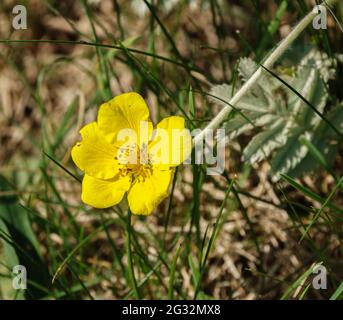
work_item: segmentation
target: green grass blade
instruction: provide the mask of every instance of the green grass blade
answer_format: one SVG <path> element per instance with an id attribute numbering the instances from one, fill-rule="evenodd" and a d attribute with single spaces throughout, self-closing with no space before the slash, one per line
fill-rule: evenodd
<path id="1" fill-rule="evenodd" d="M 282 294 L 281 300 L 286 300 L 290 299 L 291 294 L 298 288 L 300 284 L 304 281 L 312 274 L 316 267 L 322 264 L 323 263 L 319 263 L 313 265 L 300 276 L 286 291 L 283 295 Z"/>
<path id="2" fill-rule="evenodd" d="M 328 206 L 329 203 L 336 193 L 339 188 L 340 188 L 342 183 L 343 183 L 343 177 L 341 177 L 341 178 L 332 191 L 325 201 L 322 206 L 310 223 L 306 229 L 300 240 L 301 241 L 303 240 L 305 236 L 306 236 L 313 225 L 319 218 L 324 209 Z"/>
<path id="3" fill-rule="evenodd" d="M 182 247 L 183 246 L 179 245 L 176 252 L 174 257 L 173 260 L 170 271 L 169 276 L 168 296 L 168 299 L 173 300 L 174 298 L 174 288 L 175 274 L 177 265 L 177 261 Z"/>
<path id="4" fill-rule="evenodd" d="M 284 80 L 282 79 L 276 74 L 272 71 L 266 68 L 262 65 L 260 65 L 261 67 L 282 83 L 289 89 L 294 93 L 309 106 L 312 110 L 314 112 L 324 121 L 337 133 L 337 135 L 343 138 L 343 135 L 330 121 L 321 113 L 302 95 L 295 89 Z"/>
<path id="5" fill-rule="evenodd" d="M 330 300 L 336 300 L 340 298 L 341 298 L 341 296 L 343 292 L 343 283 L 342 281 L 340 285 L 330 298 Z"/>

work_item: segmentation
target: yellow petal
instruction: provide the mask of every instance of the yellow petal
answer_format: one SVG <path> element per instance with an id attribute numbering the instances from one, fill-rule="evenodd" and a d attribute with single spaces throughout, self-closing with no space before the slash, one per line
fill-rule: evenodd
<path id="1" fill-rule="evenodd" d="M 117 175 L 120 165 L 116 159 L 118 153 L 118 149 L 113 145 L 108 142 L 97 126 L 96 122 L 92 122 L 81 129 L 80 133 L 82 137 L 82 141 L 77 143 L 73 148 L 71 154 L 73 160 L 78 167 L 87 174 L 96 178 L 103 179 L 110 179 Z"/>
<path id="2" fill-rule="evenodd" d="M 91 206 L 95 208 L 108 208 L 113 206 L 119 203 L 122 199 L 125 193 L 130 187 L 131 182 L 129 177 L 124 177 L 119 179 L 103 180 L 91 177 L 92 176 L 85 175 L 83 179 L 82 186 L 82 194 L 81 198 L 84 203 Z"/>
<path id="3" fill-rule="evenodd" d="M 160 202 L 168 196 L 169 187 L 172 181 L 174 170 L 160 170 L 157 168 L 153 168 L 152 175 L 148 178 L 138 180 L 134 181 L 132 186 L 128 194 L 128 200 L 130 209 L 133 214 L 140 215 L 147 215 L 151 214 L 154 209 L 158 206 Z"/>
<path id="4" fill-rule="evenodd" d="M 98 124 L 101 131 L 103 131 L 109 141 L 115 143 L 118 133 L 122 130 L 132 129 L 136 134 L 139 139 L 140 134 L 140 126 L 141 122 L 147 122 L 149 133 L 151 136 L 152 125 L 149 119 L 149 110 L 142 96 L 137 93 L 129 92 L 118 96 L 100 106 L 98 114 Z M 145 140 L 149 138 L 148 136 Z"/>
<path id="5" fill-rule="evenodd" d="M 176 166 L 182 163 L 190 156 L 192 148 L 192 142 L 191 135 L 188 129 L 185 128 L 185 119 L 179 116 L 172 116 L 162 120 L 157 126 L 157 128 L 153 134 L 153 139 L 149 146 L 149 155 L 151 158 L 153 163 L 158 164 L 162 164 L 168 166 Z"/>

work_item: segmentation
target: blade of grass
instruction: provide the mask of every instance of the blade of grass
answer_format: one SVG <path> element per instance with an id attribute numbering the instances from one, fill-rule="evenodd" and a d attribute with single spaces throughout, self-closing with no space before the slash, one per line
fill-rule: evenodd
<path id="1" fill-rule="evenodd" d="M 165 219 L 164 230 L 163 238 L 164 246 L 166 245 L 166 239 L 168 228 L 168 227 L 170 220 L 172 205 L 173 196 L 174 194 L 177 177 L 178 171 L 178 167 L 176 167 L 173 179 L 171 193 L 170 193 L 168 205 L 166 217 Z"/>
<path id="2" fill-rule="evenodd" d="M 59 167 L 69 175 L 73 178 L 80 183 L 82 182 L 81 180 L 59 162 L 51 156 L 48 154 L 43 150 L 43 154 L 47 157 L 52 161 Z"/>
<path id="3" fill-rule="evenodd" d="M 342 281 L 340 285 L 330 298 L 330 300 L 336 300 L 340 298 L 341 298 L 341 296 L 343 292 L 343 283 Z"/>
<path id="4" fill-rule="evenodd" d="M 316 267 L 322 264 L 321 262 L 317 264 L 315 264 L 313 265 L 300 276 L 286 291 L 283 295 L 282 294 L 281 300 L 285 300 L 289 299 L 293 291 L 295 291 L 303 281 L 311 275 Z"/>
<path id="5" fill-rule="evenodd" d="M 234 182 L 234 180 L 231 180 L 231 182 L 225 194 L 224 200 L 223 201 L 221 205 L 217 216 L 216 221 L 213 227 L 210 239 L 207 246 L 203 261 L 198 262 L 200 263 L 198 282 L 196 283 L 196 287 L 194 295 L 194 299 L 196 299 L 201 287 L 201 282 L 202 278 L 206 265 L 207 260 L 209 256 L 211 250 L 213 246 L 218 233 L 219 228 L 223 211 L 226 205 L 229 195 L 233 188 Z"/>
<path id="6" fill-rule="evenodd" d="M 307 147 L 310 153 L 313 157 L 314 159 L 318 161 L 324 169 L 325 169 L 332 175 L 336 182 L 338 182 L 337 176 L 334 171 L 330 166 L 325 157 L 312 142 L 304 137 L 300 137 L 299 142 L 300 140 L 300 143 Z"/>
<path id="7" fill-rule="evenodd" d="M 277 10 L 273 19 L 269 24 L 265 33 L 263 36 L 258 49 L 257 52 L 257 57 L 261 57 L 261 53 L 263 52 L 277 30 L 280 24 L 281 20 L 281 19 L 285 13 L 288 7 L 288 0 L 283 0 L 280 4 Z"/>
<path id="8" fill-rule="evenodd" d="M 155 274 L 158 269 L 159 269 L 163 262 L 161 260 L 156 263 L 156 264 L 146 275 L 137 285 L 138 289 L 139 288 L 145 284 L 153 274 Z M 135 292 L 132 288 L 123 298 L 123 300 L 126 300 L 132 296 Z"/>
<path id="9" fill-rule="evenodd" d="M 157 22 L 161 29 L 163 33 L 169 42 L 175 55 L 182 61 L 184 62 L 184 59 L 180 53 L 174 41 L 172 36 L 171 36 L 166 28 L 158 16 L 156 12 L 156 10 L 153 5 L 148 2 L 147 0 L 143 0 L 146 5 L 154 18 Z"/>
<path id="10" fill-rule="evenodd" d="M 306 236 L 313 225 L 319 218 L 324 209 L 328 206 L 329 203 L 336 193 L 340 186 L 343 182 L 343 177 L 341 177 L 341 178 L 334 188 L 325 201 L 320 209 L 307 227 L 305 231 L 300 240 L 301 241 L 303 240 L 305 236 Z"/>
<path id="11" fill-rule="evenodd" d="M 112 221 L 103 225 L 92 232 L 76 245 L 75 247 L 67 256 L 62 262 L 57 269 L 55 273 L 52 278 L 52 283 L 54 283 L 56 279 L 60 274 L 63 270 L 66 265 L 80 249 L 92 239 L 95 235 L 103 230 L 105 226 L 108 226 L 114 223 Z"/>
<path id="12" fill-rule="evenodd" d="M 170 271 L 169 276 L 168 296 L 168 299 L 173 300 L 174 298 L 174 287 L 175 275 L 177 263 L 177 261 L 182 247 L 183 246 L 179 245 L 176 252 L 175 256 L 174 256 Z"/>
<path id="13" fill-rule="evenodd" d="M 309 189 L 298 183 L 292 178 L 285 174 L 281 174 L 281 178 L 288 182 L 288 183 L 296 189 L 300 191 L 305 195 L 314 200 L 322 204 L 323 205 L 324 204 L 326 200 L 316 194 Z M 343 215 L 343 210 L 339 208 L 332 204 L 328 203 L 325 205 L 337 213 L 337 214 Z"/>
<path id="14" fill-rule="evenodd" d="M 107 65 L 104 56 L 102 49 L 98 46 L 96 46 L 96 51 L 99 63 L 100 69 L 101 84 L 101 88 L 104 93 L 104 98 L 107 100 L 111 99 L 112 95 L 111 91 L 109 74 Z M 85 10 L 87 16 L 90 23 L 93 35 L 96 43 L 98 43 L 99 39 L 93 21 L 93 16 L 92 12 L 89 7 L 88 2 L 87 0 L 81 0 L 81 2 Z"/>
<path id="15" fill-rule="evenodd" d="M 294 93 L 311 108 L 313 112 L 314 112 L 324 121 L 337 133 L 337 135 L 343 138 L 343 134 L 329 121 L 326 117 L 313 106 L 311 102 L 310 102 L 300 93 L 284 80 L 272 71 L 262 65 L 260 65 L 260 66 L 278 80 Z"/>
<path id="16" fill-rule="evenodd" d="M 109 44 L 97 43 L 86 41 L 81 40 L 79 41 L 57 40 L 38 40 L 34 39 L 30 40 L 20 40 L 0 39 L 0 43 L 11 44 L 21 44 L 30 43 L 37 44 L 48 43 L 57 44 L 74 45 L 95 46 L 105 48 L 113 49 L 124 50 L 121 45 L 113 45 Z M 132 48 L 124 48 L 133 53 L 152 57 L 178 66 L 183 68 L 187 70 L 188 69 L 192 71 L 196 71 L 203 74 L 205 73 L 200 69 L 198 67 L 186 65 L 182 62 L 177 61 L 177 60 L 159 55 L 154 54 L 144 51 Z"/>

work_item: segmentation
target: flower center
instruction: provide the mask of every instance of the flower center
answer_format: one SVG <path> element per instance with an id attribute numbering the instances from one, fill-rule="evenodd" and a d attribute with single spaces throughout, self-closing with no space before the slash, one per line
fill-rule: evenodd
<path id="1" fill-rule="evenodd" d="M 132 179 L 132 183 L 144 181 L 152 175 L 153 169 L 152 165 L 149 159 L 147 149 L 147 145 L 143 144 L 141 148 L 136 144 L 128 144 L 120 147 L 118 156 L 116 158 L 122 166 L 119 170 L 121 176 L 124 177 L 129 175 Z"/>

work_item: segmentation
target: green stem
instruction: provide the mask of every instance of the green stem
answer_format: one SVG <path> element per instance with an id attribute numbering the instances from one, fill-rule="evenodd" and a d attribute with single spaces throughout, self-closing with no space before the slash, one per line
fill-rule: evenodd
<path id="1" fill-rule="evenodd" d="M 131 246 L 131 212 L 129 209 L 127 221 L 126 238 L 126 247 L 128 263 L 128 268 L 129 276 L 133 290 L 137 299 L 142 299 L 141 295 L 138 288 L 134 272 L 132 255 Z"/>

